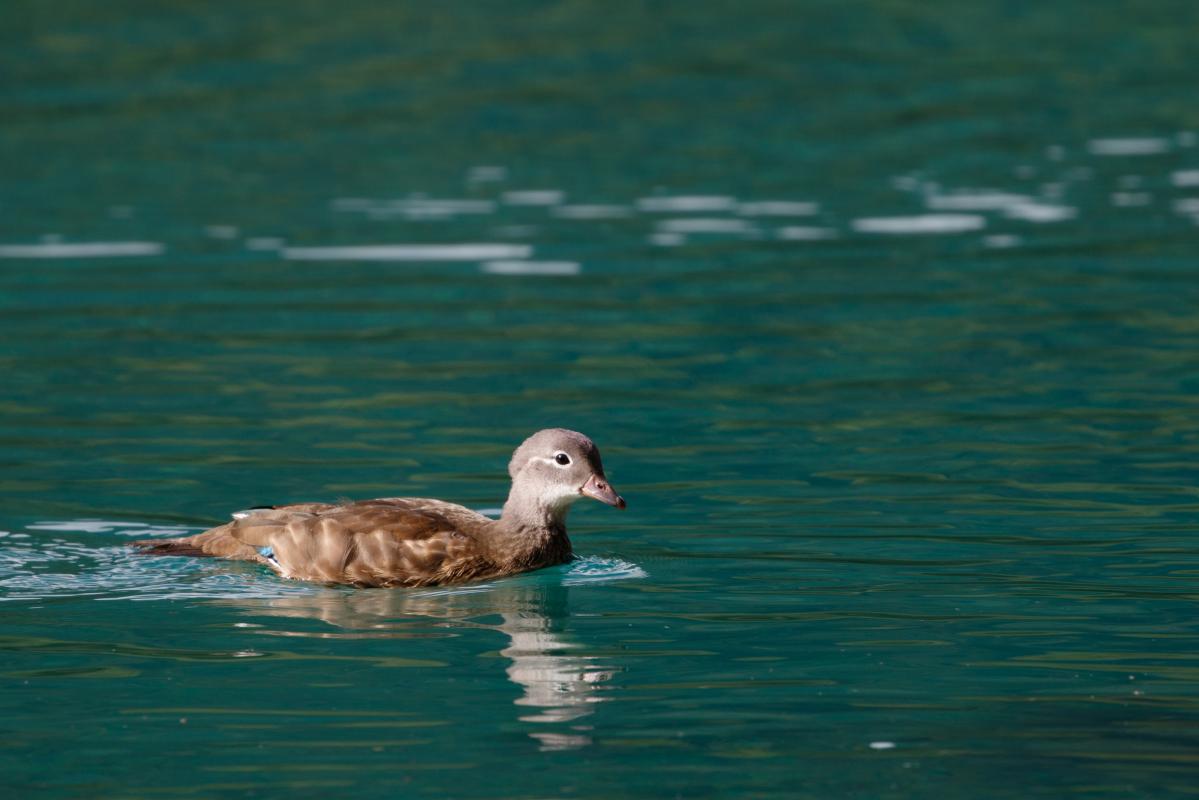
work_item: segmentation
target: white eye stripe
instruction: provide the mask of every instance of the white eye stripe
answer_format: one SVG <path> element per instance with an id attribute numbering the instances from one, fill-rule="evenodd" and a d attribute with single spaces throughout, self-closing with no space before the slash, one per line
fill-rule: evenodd
<path id="1" fill-rule="evenodd" d="M 573 463 L 569 456 L 562 452 L 554 453 L 554 458 L 538 457 L 533 457 L 529 460 L 551 465 L 560 468 L 564 468 L 569 467 Z M 558 456 L 563 456 L 568 459 L 565 464 L 560 463 L 556 460 Z"/>

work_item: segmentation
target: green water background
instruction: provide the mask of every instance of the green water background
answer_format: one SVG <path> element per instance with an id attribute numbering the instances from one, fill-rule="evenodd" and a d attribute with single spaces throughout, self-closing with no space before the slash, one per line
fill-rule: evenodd
<path id="1" fill-rule="evenodd" d="M 1181 2 L 551 3 L 121 3 L 9 3 L 0 32 L 0 651 L 0 782 L 13 797 L 325 796 L 542 797 L 1192 797 L 1199 785 L 1199 554 L 1196 547 L 1199 183 L 1199 6 Z M 435 495 L 487 510 L 503 501 L 507 455 L 527 433 L 550 424 L 578 428 L 596 438 L 629 511 L 579 506 L 570 519 L 579 563 L 493 584 L 449 591 L 367 592 L 289 584 L 248 565 L 131 557 L 122 541 L 199 530 L 250 504 L 382 495 Z M 487 244 L 471 258 L 358 260 L 338 246 Z"/>

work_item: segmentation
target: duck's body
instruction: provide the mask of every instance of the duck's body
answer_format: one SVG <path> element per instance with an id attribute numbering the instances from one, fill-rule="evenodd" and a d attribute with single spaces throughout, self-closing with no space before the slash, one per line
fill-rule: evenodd
<path id="1" fill-rule="evenodd" d="M 337 505 L 310 503 L 238 512 L 234 521 L 194 536 L 179 540 L 138 542 L 146 551 L 154 554 L 212 556 L 263 563 L 286 578 L 363 586 L 424 586 L 491 578 L 563 563 L 571 558 L 571 545 L 564 528 L 542 531 L 510 530 L 502 520 L 492 520 L 457 504 L 422 498 L 384 498 Z"/>
<path id="2" fill-rule="evenodd" d="M 235 514 L 232 522 L 188 538 L 135 542 L 151 554 L 209 556 L 251 561 L 269 566 L 284 577 L 318 582 L 384 587 L 446 584 L 498 577 L 563 563 L 571 558 L 572 549 L 564 524 L 570 505 L 583 495 L 623 509 L 625 503 L 607 484 L 597 448 L 586 436 L 562 429 L 549 429 L 535 434 L 517 449 L 508 468 L 514 483 L 500 519 L 493 520 L 457 504 L 422 498 L 386 498 L 340 504 L 309 503 L 255 509 Z"/>

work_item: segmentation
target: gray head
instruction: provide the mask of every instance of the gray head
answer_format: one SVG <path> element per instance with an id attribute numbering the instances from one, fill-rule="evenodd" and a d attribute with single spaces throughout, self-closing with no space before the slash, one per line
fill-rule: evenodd
<path id="1" fill-rule="evenodd" d="M 535 496 L 539 506 L 549 509 L 564 509 L 583 495 L 620 509 L 625 508 L 625 502 L 608 484 L 598 449 L 588 437 L 578 432 L 559 428 L 540 430 L 524 441 L 515 451 L 509 465 L 514 491 Z"/>

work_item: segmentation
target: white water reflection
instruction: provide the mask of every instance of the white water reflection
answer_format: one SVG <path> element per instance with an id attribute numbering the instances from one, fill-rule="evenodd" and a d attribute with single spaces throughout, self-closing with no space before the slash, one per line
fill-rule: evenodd
<path id="1" fill-rule="evenodd" d="M 752 233 L 757 230 L 756 226 L 745 220 L 736 218 L 718 218 L 695 217 L 691 218 L 671 219 L 662 220 L 656 224 L 659 231 L 667 233 L 690 234 L 743 234 Z"/>
<path id="2" fill-rule="evenodd" d="M 650 243 L 659 246 L 670 247 L 682 245 L 686 242 L 686 238 L 683 234 L 665 232 L 667 233 L 658 233 L 652 234 L 649 238 Z"/>
<path id="3" fill-rule="evenodd" d="M 418 193 L 399 199 L 337 198 L 331 204 L 335 211 L 362 213 L 373 219 L 387 219 L 399 217 L 411 220 L 433 220 L 446 219 L 462 215 L 479 215 L 492 214 L 498 205 L 492 200 L 478 199 L 433 198 Z"/>
<path id="4" fill-rule="evenodd" d="M 476 166 L 469 169 L 466 177 L 467 183 L 473 184 L 501 182 L 507 179 L 508 175 L 507 167 L 487 165 L 488 166 Z"/>
<path id="5" fill-rule="evenodd" d="M 1110 200 L 1113 206 L 1120 207 L 1139 207 L 1149 205 L 1152 201 L 1152 195 L 1146 192 L 1115 192 L 1110 195 Z"/>
<path id="6" fill-rule="evenodd" d="M 780 201 L 768 201 L 757 201 L 743 202 L 738 205 L 736 210 L 738 214 L 746 216 L 779 216 L 783 217 L 796 216 L 809 216 L 817 214 L 820 209 L 819 204 L 814 202 Z"/>
<path id="7" fill-rule="evenodd" d="M 1171 181 L 1174 186 L 1179 187 L 1195 187 L 1199 186 L 1199 169 L 1193 170 L 1182 170 L 1176 171 L 1171 174 Z"/>
<path id="8" fill-rule="evenodd" d="M 1196 224 L 1199 224 L 1199 198 L 1181 198 L 1174 201 L 1171 208 L 1177 213 L 1181 215 L 1190 217 Z"/>
<path id="9" fill-rule="evenodd" d="M 779 228 L 776 235 L 779 239 L 787 241 L 819 241 L 833 239 L 838 236 L 838 232 L 832 228 L 812 226 L 786 226 Z"/>
<path id="10" fill-rule="evenodd" d="M 493 261 L 484 263 L 481 268 L 484 273 L 503 275 L 529 275 L 552 276 L 577 275 L 581 270 L 581 266 L 578 262 L 568 261 L 529 261 L 510 260 L 506 261 Z"/>
<path id="11" fill-rule="evenodd" d="M 1050 223 L 1068 220 L 1077 216 L 1077 210 L 1069 206 L 1037 202 L 1028 202 L 1014 205 L 1007 208 L 1004 213 L 1008 218 L 1037 223 Z"/>
<path id="12" fill-rule="evenodd" d="M 650 213 L 694 213 L 732 211 L 736 208 L 736 201 L 732 196 L 712 195 L 684 195 L 682 196 L 665 196 L 645 197 L 637 200 L 636 204 L 639 210 Z"/>
<path id="13" fill-rule="evenodd" d="M 140 257 L 160 255 L 166 251 L 165 245 L 155 242 L 142 241 L 104 242 L 72 242 L 49 241 L 33 244 L 16 244 L 0 245 L 0 258 L 61 259 L 119 257 Z"/>
<path id="14" fill-rule="evenodd" d="M 559 190 L 516 190 L 503 192 L 502 199 L 505 204 L 513 206 L 552 206 L 561 204 L 565 197 L 565 193 Z"/>
<path id="15" fill-rule="evenodd" d="M 607 204 L 576 204 L 559 206 L 551 211 L 554 216 L 565 219 L 591 220 L 618 219 L 628 217 L 632 212 L 628 206 Z"/>
<path id="16" fill-rule="evenodd" d="M 150 526 L 144 523 L 101 520 L 102 519 L 83 519 L 66 521 L 49 521 L 34 523 L 27 526 L 28 530 L 45 531 L 65 531 L 87 533 L 111 533 L 115 532 L 127 535 L 142 535 Z M 156 533 L 162 528 L 155 528 Z"/>
<path id="17" fill-rule="evenodd" d="M 474 262 L 486 274 L 547 276 L 580 274 L 583 251 L 593 259 L 594 241 L 580 228 L 569 229 L 570 240 L 586 250 L 562 252 L 558 260 L 534 260 L 536 239 L 554 230 L 554 220 L 586 221 L 629 220 L 620 230 L 639 225 L 632 235 L 659 247 L 682 247 L 698 237 L 721 236 L 742 240 L 819 241 L 837 238 L 840 231 L 895 237 L 952 235 L 985 230 L 992 222 L 1009 220 L 1041 226 L 1073 220 L 1095 204 L 1072 195 L 1084 192 L 1130 214 L 1162 204 L 1189 220 L 1199 221 L 1191 198 L 1170 196 L 1171 188 L 1184 190 L 1199 186 L 1199 169 L 1193 163 L 1172 164 L 1173 170 L 1162 174 L 1110 174 L 1098 158 L 1169 153 L 1185 156 L 1199 138 L 1186 132 L 1168 135 L 1100 138 L 1080 143 L 1047 145 L 1043 159 L 1015 165 L 1010 172 L 1017 180 L 1009 186 L 952 188 L 919 170 L 889 178 L 891 189 L 907 195 L 894 214 L 840 218 L 818 199 L 738 198 L 730 194 L 691 193 L 678 186 L 600 203 L 580 198 L 567 205 L 567 191 L 555 188 L 512 188 L 488 185 L 510 180 L 506 167 L 474 166 L 466 171 L 467 197 L 433 197 L 416 190 L 394 198 L 347 196 L 330 200 L 333 211 L 363 215 L 367 220 L 420 222 L 453 221 L 469 215 L 495 215 L 495 222 L 477 235 L 484 240 L 449 243 L 403 243 L 289 246 L 279 231 L 245 232 L 231 221 L 201 227 L 210 240 L 243 240 L 245 249 L 297 261 L 429 262 Z M 147 241 L 69 242 L 52 235 L 36 243 L 0 244 L 0 258 L 61 259 L 160 255 L 167 250 L 164 244 Z M 986 247 L 1011 247 L 1009 233 L 982 238 Z M 820 224 L 804 224 L 804 218 L 821 214 Z M 923 204 L 923 213 L 911 213 L 912 200 Z M 602 235 L 608 241 L 616 230 L 607 225 Z"/>
<path id="18" fill-rule="evenodd" d="M 371 261 L 482 261 L 512 259 L 527 259 L 532 253 L 533 247 L 522 244 L 465 243 L 461 244 L 404 244 L 310 247 L 289 247 L 282 250 L 283 257 L 290 260 Z"/>
<path id="19" fill-rule="evenodd" d="M 994 234 L 983 237 L 983 242 L 984 246 L 994 249 L 1005 249 L 1017 247 L 1022 243 L 1021 237 L 1013 234 Z"/>
<path id="20" fill-rule="evenodd" d="M 990 189 L 961 189 L 943 192 L 937 187 L 929 187 L 925 199 L 926 206 L 933 211 L 978 212 L 1001 212 L 1006 218 L 1041 224 L 1063 221 L 1077 217 L 1077 209 L 1058 203 L 1051 203 L 1029 195 Z M 926 218 L 922 224 L 929 228 L 925 232 L 957 232 L 963 230 L 973 230 L 979 217 L 975 217 L 969 222 L 964 218 L 953 222 L 952 215 L 945 214 L 938 217 Z M 1043 193 L 1050 197 L 1058 197 L 1065 191 L 1061 183 L 1047 183 L 1043 188 Z"/>
<path id="21" fill-rule="evenodd" d="M 1026 195 L 988 189 L 960 189 L 945 193 L 931 193 L 924 199 L 928 208 L 938 211 L 1002 211 L 1012 207 L 1034 202 L 1033 198 Z"/>
<path id="22" fill-rule="evenodd" d="M 204 229 L 206 235 L 211 238 L 221 240 L 231 240 L 237 238 L 239 234 L 239 230 L 238 226 L 223 224 L 206 225 Z"/>
<path id="23" fill-rule="evenodd" d="M 908 216 L 860 218 L 853 221 L 852 226 L 855 231 L 863 233 L 890 235 L 921 235 L 959 233 L 983 229 L 986 224 L 985 218 L 977 215 L 955 214 L 927 214 Z"/>
<path id="24" fill-rule="evenodd" d="M 1098 156 L 1144 156 L 1161 154 L 1167 152 L 1171 149 L 1171 143 L 1168 139 L 1156 137 L 1139 137 L 1135 138 L 1116 138 L 1096 139 L 1088 142 L 1087 148 L 1089 153 Z"/>

